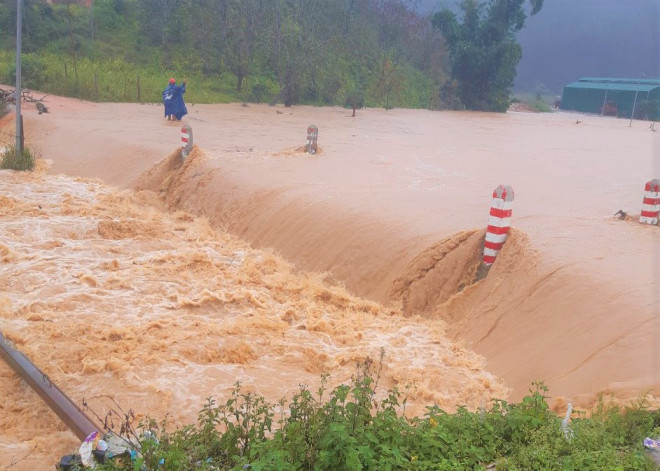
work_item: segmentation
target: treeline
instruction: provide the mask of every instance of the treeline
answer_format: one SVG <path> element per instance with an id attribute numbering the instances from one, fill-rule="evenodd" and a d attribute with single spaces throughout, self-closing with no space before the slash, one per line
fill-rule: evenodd
<path id="1" fill-rule="evenodd" d="M 429 18 L 415 12 L 415 0 L 95 0 L 89 6 L 70 0 L 53 5 L 37 0 L 23 0 L 23 58 L 22 75 L 25 87 L 93 99 L 120 101 L 158 101 L 169 76 L 189 79 L 188 100 L 200 102 L 245 101 L 297 104 L 425 108 L 456 107 L 456 97 L 446 69 L 447 59 L 442 35 L 434 29 Z M 0 82 L 12 83 L 15 72 L 13 63 L 16 25 L 16 1 L 0 0 Z"/>

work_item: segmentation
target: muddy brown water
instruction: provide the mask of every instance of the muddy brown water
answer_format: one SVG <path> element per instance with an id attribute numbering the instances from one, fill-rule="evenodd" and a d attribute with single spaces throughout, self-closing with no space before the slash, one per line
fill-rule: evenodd
<path id="1" fill-rule="evenodd" d="M 646 393 L 653 404 L 660 402 L 660 298 L 660 228 L 637 224 L 645 182 L 659 175 L 659 138 L 645 123 L 586 116 L 524 113 L 493 114 L 360 109 L 355 118 L 341 108 L 192 105 L 186 122 L 193 127 L 197 148 L 182 166 L 173 154 L 179 143 L 179 125 L 162 120 L 162 108 L 152 105 L 95 104 L 51 96 L 48 116 L 26 109 L 26 134 L 49 168 L 30 176 L 0 172 L 0 318 L 4 334 L 76 400 L 87 399 L 101 410 L 110 398 L 153 417 L 169 413 L 177 423 L 193 420 L 205 397 L 226 398 L 236 380 L 274 401 L 293 392 L 300 383 L 317 385 L 322 372 L 332 371 L 331 386 L 349 380 L 356 361 L 385 351 L 382 385 L 408 388 L 413 413 L 434 402 L 451 411 L 458 403 L 480 408 L 495 396 L 518 400 L 537 378 L 547 382 L 555 409 L 562 412 L 566 401 L 588 409 L 601 394 L 623 403 Z M 9 369 L 0 364 L 3 401 L 0 405 L 0 466 L 36 448 L 16 469 L 24 469 L 76 448 L 76 440 Z M 507 183 L 515 189 L 511 236 L 487 278 L 472 285 L 493 189 Z M 313 157 L 302 152 L 309 123 L 319 126 L 319 153 Z M 628 221 L 612 217 L 620 208 L 629 213 Z"/>

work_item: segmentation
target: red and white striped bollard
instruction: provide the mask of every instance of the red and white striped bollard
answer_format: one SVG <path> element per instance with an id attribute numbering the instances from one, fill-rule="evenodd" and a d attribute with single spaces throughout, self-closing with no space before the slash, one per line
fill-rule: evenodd
<path id="1" fill-rule="evenodd" d="M 181 139 L 182 157 L 185 159 L 190 152 L 192 148 L 193 144 L 193 138 L 192 129 L 190 125 L 184 124 L 181 130 Z"/>
<path id="2" fill-rule="evenodd" d="M 492 265 L 506 240 L 509 230 L 512 211 L 512 206 L 514 198 L 514 193 L 512 187 L 508 185 L 500 185 L 494 190 L 487 230 L 484 243 L 483 258 L 483 263 L 487 266 Z"/>
<path id="3" fill-rule="evenodd" d="M 660 179 L 653 179 L 646 183 L 645 188 L 645 195 L 643 200 L 643 204 L 639 222 L 644 224 L 657 225 L 660 215 Z"/>

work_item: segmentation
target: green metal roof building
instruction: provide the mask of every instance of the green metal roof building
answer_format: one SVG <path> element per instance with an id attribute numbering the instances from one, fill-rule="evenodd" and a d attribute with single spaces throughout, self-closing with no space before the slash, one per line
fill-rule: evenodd
<path id="1" fill-rule="evenodd" d="M 594 78 L 586 77 L 564 86 L 560 109 L 591 113 L 613 115 L 626 118 L 631 118 L 634 109 L 634 118 L 656 120 L 660 118 L 660 79 Z"/>

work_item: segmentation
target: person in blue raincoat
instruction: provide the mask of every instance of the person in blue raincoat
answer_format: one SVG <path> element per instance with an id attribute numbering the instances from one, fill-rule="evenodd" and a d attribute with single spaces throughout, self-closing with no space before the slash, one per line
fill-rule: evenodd
<path id="1" fill-rule="evenodd" d="M 176 81 L 173 77 L 169 79 L 169 84 L 163 91 L 162 96 L 165 109 L 164 113 L 166 118 L 169 120 L 181 120 L 182 117 L 188 113 L 183 99 L 183 95 L 186 90 L 186 81 L 184 80 L 180 86 L 176 85 Z"/>

